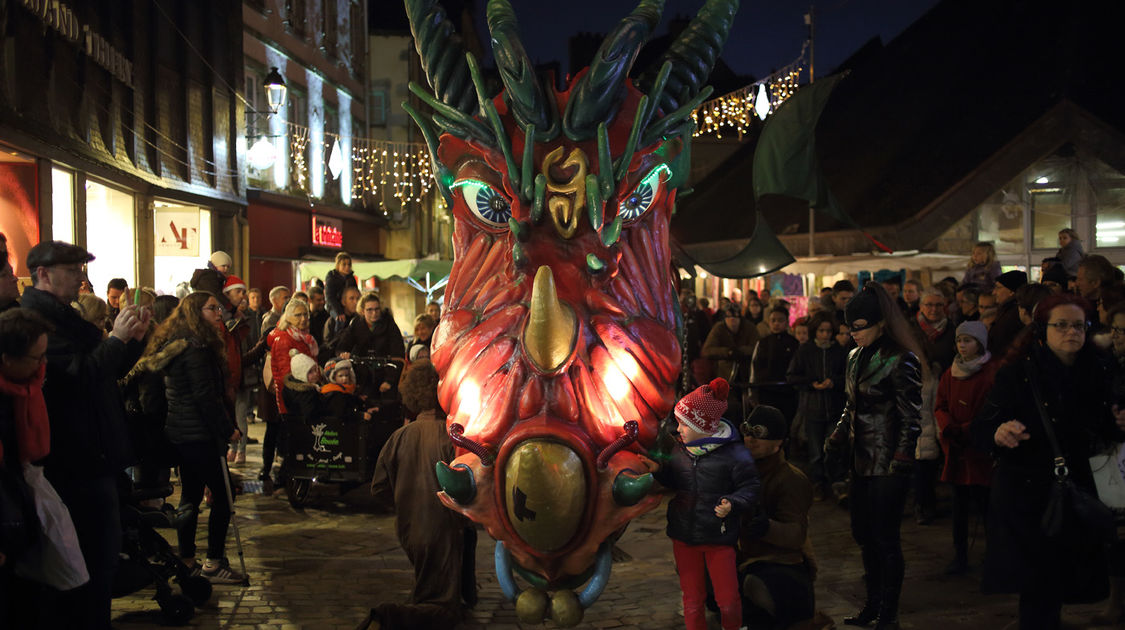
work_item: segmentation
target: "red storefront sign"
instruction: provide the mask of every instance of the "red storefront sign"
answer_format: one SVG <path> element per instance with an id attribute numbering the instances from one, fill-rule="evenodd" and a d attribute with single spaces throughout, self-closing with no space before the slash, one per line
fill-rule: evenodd
<path id="1" fill-rule="evenodd" d="M 313 245 L 341 249 L 343 241 L 343 221 L 314 215 L 312 217 L 312 241 Z"/>

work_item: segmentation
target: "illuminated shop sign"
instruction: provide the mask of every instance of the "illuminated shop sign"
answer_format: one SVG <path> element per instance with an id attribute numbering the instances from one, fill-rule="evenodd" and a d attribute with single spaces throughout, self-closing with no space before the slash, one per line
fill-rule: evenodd
<path id="1" fill-rule="evenodd" d="M 115 77 L 129 87 L 133 89 L 133 64 L 102 36 L 91 29 L 89 25 L 82 25 L 73 11 L 65 4 L 57 0 L 22 0 L 22 5 L 41 20 L 46 26 L 55 30 L 73 44 L 77 46 L 96 63 L 106 69 Z"/>
<path id="2" fill-rule="evenodd" d="M 314 215 L 312 218 L 312 245 L 328 247 L 339 249 L 342 248 L 343 234 L 343 221 Z"/>

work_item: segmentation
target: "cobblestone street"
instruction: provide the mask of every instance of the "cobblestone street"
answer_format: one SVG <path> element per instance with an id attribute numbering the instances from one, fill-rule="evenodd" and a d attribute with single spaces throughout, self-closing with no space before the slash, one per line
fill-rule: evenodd
<path id="1" fill-rule="evenodd" d="M 412 584 L 412 571 L 394 536 L 394 516 L 374 504 L 365 486 L 341 495 L 337 486 L 314 486 L 304 511 L 293 510 L 281 491 L 272 496 L 248 493 L 237 500 L 236 509 L 251 587 L 217 586 L 209 604 L 197 611 L 191 628 L 354 629 L 372 606 L 385 601 L 405 601 Z M 971 550 L 972 572 L 964 577 L 943 576 L 951 545 L 948 516 L 931 526 L 920 527 L 909 517 L 902 524 L 907 576 L 902 605 L 902 628 L 922 630 L 1003 629 L 1015 620 L 1015 597 L 981 595 L 977 588 L 983 541 L 979 535 Z M 629 557 L 614 563 L 612 578 L 603 596 L 587 612 L 580 628 L 682 629 L 679 589 L 671 557 L 671 545 L 664 533 L 664 507 L 634 521 L 617 546 Z M 812 531 L 820 568 L 817 584 L 817 608 L 839 623 L 844 615 L 855 612 L 861 600 L 861 564 L 849 532 L 846 512 L 828 503 L 814 504 Z M 460 628 L 500 630 L 541 627 L 518 624 L 513 604 L 504 601 L 492 569 L 493 542 L 482 531 L 477 553 L 480 602 Z M 114 601 L 115 626 L 120 630 L 162 627 L 162 620 L 150 588 Z M 1098 605 L 1064 608 L 1064 618 L 1078 624 L 1098 609 Z M 248 465 L 232 469 L 250 479 L 260 463 L 260 446 L 250 446 Z M 232 529 L 227 552 L 233 566 L 239 567 Z M 253 424 L 250 434 L 260 439 L 265 425 Z M 197 540 L 206 540 L 204 517 Z M 165 529 L 164 535 L 174 542 L 174 535 Z"/>

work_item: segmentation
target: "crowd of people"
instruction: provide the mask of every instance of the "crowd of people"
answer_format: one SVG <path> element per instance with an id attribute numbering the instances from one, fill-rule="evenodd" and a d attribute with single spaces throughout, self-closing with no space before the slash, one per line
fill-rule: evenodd
<path id="1" fill-rule="evenodd" d="M 122 278 L 109 281 L 104 300 L 94 295 L 84 271 L 94 255 L 76 245 L 58 241 L 38 243 L 26 256 L 32 284 L 20 292 L 4 239 L 0 234 L 0 480 L 3 516 L 0 532 L 0 628 L 109 628 L 113 579 L 122 546 L 122 525 L 118 508 L 128 488 L 157 480 L 173 466 L 178 470 L 180 500 L 174 514 L 178 553 L 187 570 L 216 584 L 242 584 L 247 579 L 227 561 L 226 541 L 232 510 L 228 466 L 245 466 L 249 420 L 259 418 L 267 422 L 260 477 L 266 485 L 284 485 L 285 464 L 274 474 L 275 453 L 284 454 L 285 426 L 295 419 L 329 415 L 363 422 L 394 392 L 407 354 L 405 339 L 374 291 L 361 294 L 348 254 L 339 255 L 326 283 L 303 292 L 278 285 L 264 295 L 233 273 L 231 256 L 215 251 L 204 268 L 196 270 L 182 295 L 159 295 L 150 288 L 131 289 Z M 42 561 L 36 550 L 60 544 L 44 537 L 34 510 L 53 499 L 64 530 L 76 539 L 68 561 L 82 578 L 78 587 L 42 579 L 34 564 Z M 434 303 L 417 319 L 410 354 L 416 365 L 427 364 L 429 344 L 441 307 Z M 369 373 L 370 389 L 357 382 L 354 361 L 373 356 L 399 365 L 392 377 Z M 203 501 L 209 503 L 206 552 L 197 560 L 196 531 Z"/>
<path id="2" fill-rule="evenodd" d="M 1059 458 L 1065 456 L 1067 477 L 1086 494 L 1096 492 L 1089 457 L 1118 448 L 1125 439 L 1125 388 L 1125 288 L 1121 272 L 1101 255 L 1086 255 L 1073 229 L 1059 232 L 1059 253 L 1042 261 L 1037 283 L 1021 270 L 1003 272 L 990 242 L 975 245 L 962 278 L 947 277 L 929 286 L 899 277 L 866 282 L 860 291 L 845 279 L 808 301 L 809 315 L 790 324 L 788 303 L 749 292 L 742 305 L 724 296 L 715 313 L 688 291 L 680 296 L 685 325 L 685 363 L 692 382 L 705 383 L 716 374 L 730 380 L 727 417 L 746 417 L 742 434 L 748 439 L 749 419 L 768 411 L 784 420 L 784 450 L 801 462 L 811 502 L 832 498 L 850 510 L 853 534 L 863 560 L 866 597 L 862 609 L 845 624 L 897 629 L 904 570 L 900 525 L 910 495 L 917 523 L 928 526 L 938 518 L 938 483 L 949 484 L 952 503 L 952 551 L 946 572 L 955 575 L 969 571 L 970 520 L 975 513 L 986 526 L 987 540 L 982 586 L 986 593 L 1019 593 L 1020 628 L 1059 628 L 1062 604 L 1107 600 L 1107 608 L 1096 621 L 1113 624 L 1125 621 L 1125 546 L 1110 537 L 1092 537 L 1073 527 L 1045 532 L 1040 520 L 1052 501 Z M 738 543 L 739 553 L 756 548 L 753 536 Z M 743 599 L 762 589 L 743 584 Z M 815 560 L 806 553 L 807 572 L 815 572 Z"/>

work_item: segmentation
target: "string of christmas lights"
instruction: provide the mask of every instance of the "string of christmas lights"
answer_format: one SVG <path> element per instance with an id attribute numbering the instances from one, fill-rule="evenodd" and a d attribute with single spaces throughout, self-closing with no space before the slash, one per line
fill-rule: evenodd
<path id="1" fill-rule="evenodd" d="M 388 203 L 395 199 L 394 206 L 421 202 L 433 186 L 433 173 L 426 144 L 417 142 L 400 142 L 369 138 L 351 137 L 325 132 L 323 141 L 312 141 L 309 127 L 286 121 L 286 135 L 289 141 L 291 179 L 296 187 L 308 194 L 311 190 L 310 161 L 311 151 L 321 151 L 327 176 L 337 179 L 339 172 L 332 173 L 332 153 L 344 149 L 341 140 L 351 140 L 351 196 L 365 205 L 377 207 L 386 215 Z"/>
<path id="2" fill-rule="evenodd" d="M 806 41 L 798 58 L 783 68 L 760 80 L 717 98 L 704 102 L 692 114 L 695 125 L 694 137 L 713 132 L 717 138 L 722 138 L 723 128 L 733 129 L 738 135 L 739 140 L 750 131 L 753 119 L 757 117 L 763 120 L 783 102 L 795 94 L 799 86 L 801 75 L 805 69 L 805 57 L 808 45 Z"/>

